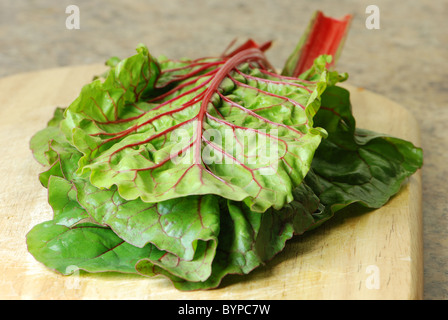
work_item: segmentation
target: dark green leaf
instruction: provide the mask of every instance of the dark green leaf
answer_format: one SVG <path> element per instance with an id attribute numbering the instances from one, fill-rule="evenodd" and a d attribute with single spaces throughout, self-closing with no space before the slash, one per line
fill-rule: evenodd
<path id="1" fill-rule="evenodd" d="M 351 111 L 350 95 L 346 89 L 335 86 L 327 88 L 322 97 L 322 106 L 315 118 L 315 123 L 328 131 L 328 137 L 321 144 L 315 154 L 312 164 L 312 172 L 308 175 L 306 180 L 308 184 L 313 186 L 322 203 L 336 211 L 352 203 L 358 203 L 370 208 L 378 208 L 384 205 L 393 195 L 397 193 L 405 179 L 414 173 L 422 166 L 423 160 L 422 150 L 408 141 L 362 129 L 356 128 L 356 123 Z"/>

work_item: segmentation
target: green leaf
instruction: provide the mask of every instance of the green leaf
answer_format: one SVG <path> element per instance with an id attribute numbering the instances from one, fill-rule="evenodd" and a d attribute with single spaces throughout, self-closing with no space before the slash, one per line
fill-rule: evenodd
<path id="1" fill-rule="evenodd" d="M 64 225 L 58 225 L 52 220 L 37 224 L 27 235 L 27 244 L 29 252 L 38 260 L 42 262 L 49 268 L 59 272 L 65 275 L 69 275 L 78 270 L 83 270 L 89 272 L 103 272 L 108 271 L 112 272 L 135 273 L 135 265 L 139 259 L 150 256 L 156 259 L 165 254 L 159 251 L 153 246 L 147 246 L 143 248 L 138 248 L 126 243 L 108 228 L 88 223 L 84 223 L 71 228 Z"/>
<path id="2" fill-rule="evenodd" d="M 211 266 L 216 249 L 216 242 L 198 240 L 195 245 L 194 257 L 188 260 L 165 251 L 150 243 L 140 248 L 126 242 L 111 229 L 105 226 L 100 225 L 95 221 L 83 210 L 78 208 L 74 210 L 65 204 L 58 213 L 55 208 L 55 216 L 53 220 L 47 221 L 34 226 L 27 235 L 27 244 L 29 252 L 39 261 L 48 267 L 65 275 L 70 274 L 77 270 L 83 270 L 89 272 L 113 272 L 136 273 L 135 266 L 141 261 L 160 273 L 164 272 L 185 281 L 204 281 L 211 275 Z M 51 203 L 54 208 L 57 204 Z"/>
<path id="3" fill-rule="evenodd" d="M 73 265 L 90 272 L 107 271 L 129 272 L 134 267 L 127 262 L 145 259 L 145 263 L 150 263 L 153 268 L 167 272 L 188 281 L 198 281 L 207 279 L 211 272 L 211 266 L 215 253 L 219 231 L 219 210 L 217 198 L 211 195 L 193 196 L 152 204 L 145 203 L 139 199 L 128 201 L 119 196 L 116 189 L 99 189 L 90 184 L 88 179 L 77 174 L 77 164 L 82 155 L 69 144 L 58 145 L 53 151 L 57 156 L 55 163 L 39 176 L 48 188 L 48 200 L 54 212 L 54 219 L 35 227 L 28 237 L 30 251 L 36 258 L 50 268 L 63 272 L 64 267 L 73 270 Z M 85 256 L 79 256 L 77 250 L 83 251 L 83 246 L 89 246 L 96 253 L 103 247 L 117 244 L 116 238 L 127 242 L 118 244 L 126 255 L 118 257 L 127 261 L 123 266 L 116 266 L 120 261 L 110 261 L 100 264 L 97 260 L 93 266 L 87 260 L 90 253 Z M 97 226 L 95 230 L 78 227 L 85 222 L 90 222 L 89 227 Z M 53 250 L 43 247 L 45 243 L 52 243 Z M 95 247 L 93 241 L 100 241 L 103 246 Z M 71 248 L 62 247 L 69 242 Z M 146 252 L 152 252 L 147 256 L 140 256 Z M 87 237 L 85 241 L 80 240 L 83 236 Z M 50 149 L 54 146 L 49 141 Z M 141 252 L 136 248 L 146 249 Z"/>
<path id="4" fill-rule="evenodd" d="M 294 201 L 279 210 L 270 209 L 263 213 L 254 212 L 242 202 L 226 201 L 221 202 L 221 229 L 226 231 L 220 232 L 219 243 L 212 267 L 212 274 L 206 281 L 196 282 L 189 282 L 165 273 L 164 275 L 170 278 L 177 289 L 182 290 L 189 290 L 208 289 L 217 287 L 225 276 L 232 274 L 244 275 L 263 265 L 284 249 L 287 240 L 291 239 L 295 235 L 300 235 L 312 228 L 315 224 L 321 223 L 330 217 L 323 214 L 323 208 L 319 200 L 310 188 L 303 184 L 294 190 Z M 151 271 L 151 267 L 144 264 L 137 264 L 137 270 L 144 274 Z"/>
<path id="5" fill-rule="evenodd" d="M 77 201 L 77 193 L 72 183 L 71 183 L 63 178 L 56 176 L 51 176 L 48 185 L 48 201 L 53 210 L 54 216 L 54 223 L 60 225 L 70 227 L 81 221 L 89 219 L 89 216 Z"/>
<path id="6" fill-rule="evenodd" d="M 101 190 L 84 181 L 75 181 L 74 185 L 78 191 L 78 200 L 88 212 L 91 217 L 102 224 L 111 227 L 117 235 L 129 243 L 142 248 L 148 243 L 152 243 L 161 249 L 187 260 L 193 260 L 198 240 L 215 242 L 219 231 L 219 210 L 216 197 L 211 195 L 185 197 L 177 199 L 163 201 L 155 204 L 145 203 L 139 199 L 131 200 L 125 200 L 119 196 L 116 188 Z"/>
<path id="7" fill-rule="evenodd" d="M 82 155 L 75 149 L 66 145 L 66 149 L 58 149 L 58 158 L 62 161 L 57 161 L 50 169 L 41 174 L 41 180 L 51 181 L 53 185 L 49 187 L 49 202 L 57 214 L 57 208 L 65 207 L 67 199 L 71 199 L 77 206 L 86 210 L 89 216 L 100 224 L 109 227 L 119 236 L 127 242 L 138 247 L 142 247 L 151 242 L 159 248 L 188 260 L 193 259 L 198 241 L 215 241 L 219 232 L 219 210 L 217 197 L 212 195 L 192 196 L 163 201 L 158 203 L 146 203 L 139 199 L 131 200 L 125 200 L 119 195 L 115 186 L 110 189 L 100 189 L 92 185 L 86 177 L 76 175 L 77 164 Z"/>
<path id="8" fill-rule="evenodd" d="M 51 166 L 56 160 L 57 156 L 58 155 L 51 150 L 50 144 L 68 144 L 64 136 L 60 134 L 59 125 L 63 118 L 64 108 L 56 108 L 53 115 L 52 119 L 49 120 L 46 127 L 34 134 L 30 141 L 30 148 L 32 151 L 35 159 L 41 164 L 45 166 Z"/>
<path id="9" fill-rule="evenodd" d="M 321 144 L 315 154 L 312 164 L 312 170 L 307 177 L 306 182 L 312 186 L 322 203 L 335 212 L 352 203 L 358 203 L 369 208 L 378 208 L 384 205 L 392 196 L 398 192 L 405 179 L 415 173 L 423 165 L 423 154 L 421 148 L 414 146 L 411 142 L 366 130 L 357 128 L 356 123 L 351 111 L 350 94 L 346 89 L 335 86 L 327 88 L 322 97 L 322 105 L 315 117 L 316 125 L 321 126 L 327 130 L 328 136 Z"/>

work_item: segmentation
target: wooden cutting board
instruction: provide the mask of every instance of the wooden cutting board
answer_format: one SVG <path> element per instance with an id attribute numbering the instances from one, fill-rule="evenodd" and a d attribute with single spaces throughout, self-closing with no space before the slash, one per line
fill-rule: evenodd
<path id="1" fill-rule="evenodd" d="M 219 289 L 193 292 L 178 292 L 165 278 L 146 278 L 130 275 L 94 274 L 78 276 L 61 276 L 49 270 L 35 260 L 27 251 L 25 240 L 26 233 L 37 223 L 51 219 L 52 213 L 47 201 L 46 190 L 38 182 L 38 173 L 43 169 L 33 158 L 28 146 L 31 136 L 38 130 L 44 127 L 57 106 L 67 106 L 79 94 L 81 87 L 106 69 L 103 65 L 60 68 L 16 75 L 0 79 L 0 260 L 0 299 L 421 299 L 423 284 L 421 195 L 421 176 L 420 171 L 410 178 L 399 193 L 383 209 L 367 212 L 346 212 L 337 216 L 316 230 L 288 242 L 284 251 L 263 267 L 246 276 L 228 276 Z M 420 146 L 419 124 L 405 108 L 381 96 L 365 90 L 345 85 L 351 92 L 354 111 L 358 126 L 389 134 L 412 141 Z"/>

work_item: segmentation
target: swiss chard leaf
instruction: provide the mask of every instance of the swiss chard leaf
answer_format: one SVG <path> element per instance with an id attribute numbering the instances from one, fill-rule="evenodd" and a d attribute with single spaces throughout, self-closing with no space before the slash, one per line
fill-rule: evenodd
<path id="1" fill-rule="evenodd" d="M 144 203 L 140 199 L 125 200 L 119 196 L 115 189 L 99 189 L 90 184 L 87 177 L 78 175 L 76 168 L 82 154 L 65 142 L 64 137 L 54 137 L 44 144 L 57 155 L 56 159 L 41 176 L 41 181 L 45 181 L 48 188 L 49 202 L 54 212 L 53 220 L 42 223 L 34 227 L 27 236 L 28 248 L 35 258 L 50 268 L 67 275 L 79 269 L 91 272 L 104 272 L 108 271 L 136 273 L 146 276 L 164 275 L 173 281 L 176 287 L 182 290 L 203 289 L 216 287 L 227 274 L 246 274 L 263 264 L 283 249 L 285 242 L 295 234 L 301 234 L 326 217 L 322 215 L 323 209 L 313 191 L 304 184 L 294 190 L 294 201 L 277 211 L 272 208 L 263 213 L 254 212 L 243 202 L 230 201 L 213 195 L 191 196 L 153 204 Z M 44 130 L 53 130 L 47 128 L 37 134 L 46 137 L 50 137 Z M 56 139 L 60 142 L 52 146 Z"/>
<path id="2" fill-rule="evenodd" d="M 208 195 L 192 196 L 152 203 L 146 203 L 139 199 L 131 200 L 126 200 L 120 197 L 115 186 L 110 189 L 100 189 L 92 185 L 87 178 L 77 174 L 78 162 L 82 155 L 76 149 L 65 143 L 52 145 L 56 140 L 51 140 L 46 143 L 56 156 L 55 162 L 45 171 L 41 173 L 40 177 L 49 190 L 49 201 L 55 212 L 55 217 L 60 209 L 67 209 L 72 206 L 79 210 L 85 210 L 88 217 L 100 225 L 109 227 L 120 237 L 127 242 L 138 247 L 143 247 L 150 242 L 158 248 L 170 253 L 187 261 L 193 260 L 199 241 L 206 242 L 210 241 L 215 243 L 206 245 L 202 244 L 198 246 L 212 251 L 216 246 L 216 241 L 219 231 L 219 211 L 218 202 L 215 195 Z M 48 137 L 45 131 L 53 128 L 47 128 L 37 134 L 44 137 Z M 63 134 L 59 131 L 58 141 L 64 141 Z M 70 215 L 70 211 L 65 210 L 65 214 Z"/>
<path id="3" fill-rule="evenodd" d="M 215 254 L 217 243 L 216 239 L 219 232 L 219 224 L 215 224 L 215 237 L 201 239 L 202 233 L 195 233 L 197 228 L 194 223 L 188 224 L 188 210 L 184 211 L 186 216 L 171 224 L 160 225 L 161 216 L 138 220 L 139 225 L 133 229 L 116 232 L 101 220 L 94 220 L 99 217 L 105 220 L 98 212 L 86 211 L 79 201 L 79 193 L 75 185 L 82 179 L 76 178 L 70 182 L 63 177 L 71 174 L 63 169 L 61 176 L 51 174 L 50 170 L 41 174 L 48 175 L 48 200 L 54 212 L 54 219 L 37 225 L 27 235 L 28 250 L 38 260 L 48 267 L 64 274 L 69 274 L 79 269 L 89 272 L 103 272 L 112 271 L 117 272 L 136 273 L 135 266 L 142 259 L 160 272 L 165 272 L 186 281 L 202 281 L 210 277 L 212 260 Z M 94 196 L 106 207 L 99 210 L 113 214 L 116 210 L 111 208 L 120 207 L 122 203 L 134 203 L 134 209 L 143 204 L 138 200 L 127 202 L 118 198 L 105 200 L 109 192 L 97 189 Z M 219 212 L 206 212 L 203 208 L 209 206 L 214 207 L 217 203 L 206 199 L 196 208 L 200 213 L 199 218 L 205 230 L 213 229 L 214 225 L 207 216 L 218 214 L 219 220 Z M 160 205 L 169 220 L 180 216 L 177 208 Z M 129 224 L 129 216 L 138 215 L 139 211 L 126 211 L 127 217 L 112 225 Z M 139 247 L 132 245 L 129 241 L 125 241 L 126 237 L 140 241 L 143 245 Z M 144 235 L 140 235 L 140 230 L 152 228 L 149 239 Z M 165 232 L 157 231 L 157 227 L 164 228 Z M 172 253 L 180 248 L 181 254 Z M 191 197 L 194 201 L 199 197 Z"/>
<path id="4" fill-rule="evenodd" d="M 216 197 L 212 195 L 192 196 L 168 200 L 157 203 L 145 203 L 139 199 L 131 200 L 125 200 L 119 196 L 116 188 L 101 190 L 84 181 L 75 181 L 79 201 L 95 220 L 112 228 L 114 232 L 129 243 L 141 248 L 148 243 L 152 243 L 158 247 L 177 256 L 182 257 L 183 260 L 193 260 L 198 241 L 210 241 L 215 242 L 219 231 L 219 210 Z"/>
<path id="5" fill-rule="evenodd" d="M 35 226 L 27 235 L 28 249 L 33 256 L 50 268 L 67 275 L 80 268 L 89 272 L 117 271 L 150 276 L 162 275 L 170 279 L 179 290 L 215 289 L 227 274 L 247 274 L 282 251 L 288 239 L 317 227 L 329 219 L 339 210 L 356 202 L 373 209 L 384 205 L 399 189 L 402 182 L 422 166 L 422 150 L 407 141 L 357 128 L 351 109 L 349 92 L 334 85 L 346 79 L 346 75 L 326 70 L 332 57 L 321 56 L 314 60 L 314 65 L 297 78 L 288 64 L 284 76 L 273 72 L 263 53 L 270 43 L 261 46 L 249 41 L 229 54 L 216 58 L 170 60 L 163 57 L 155 60 L 141 44 L 135 56 L 122 60 L 114 58 L 107 63 L 111 68 L 100 77 L 84 87 L 79 96 L 67 109 L 58 108 L 46 127 L 31 138 L 30 146 L 37 161 L 46 167 L 38 178 L 48 190 L 48 201 L 54 212 L 53 219 Z"/>
<path id="6" fill-rule="evenodd" d="M 221 216 L 221 227 L 224 231 L 220 233 L 217 251 L 212 267 L 212 275 L 204 282 L 190 282 L 174 277 L 170 277 L 175 287 L 181 290 L 194 290 L 215 288 L 220 284 L 225 276 L 232 274 L 244 275 L 263 265 L 284 249 L 286 242 L 294 236 L 302 234 L 316 225 L 330 218 L 329 211 L 324 214 L 324 208 L 318 199 L 310 188 L 303 184 L 294 190 L 294 200 L 280 210 L 270 209 L 263 213 L 254 212 L 242 202 L 228 201 L 222 205 Z M 136 269 L 143 274 L 149 269 L 143 264 L 139 264 Z"/>
<path id="7" fill-rule="evenodd" d="M 260 48 L 250 48 L 222 58 L 179 62 L 157 62 L 141 46 L 139 54 L 118 63 L 108 74 L 103 84 L 99 79 L 84 87 L 79 97 L 67 108 L 62 127 L 68 139 L 83 155 L 79 163 L 79 173 L 89 174 L 92 184 L 100 188 L 110 188 L 115 184 L 121 196 L 128 200 L 140 198 L 144 201 L 153 203 L 195 194 L 214 194 L 236 201 L 244 201 L 255 211 L 262 212 L 273 205 L 278 210 L 293 199 L 292 190 L 302 182 L 309 169 L 312 158 L 325 132 L 313 127 L 313 117 L 320 104 L 320 96 L 329 82 L 337 79 L 322 67 L 314 68 L 319 72 L 311 81 L 279 76 L 266 69 L 267 62 Z M 158 93 L 155 98 L 144 98 Z M 126 91 L 127 86 L 135 89 Z M 326 61 L 316 60 L 320 64 Z"/>

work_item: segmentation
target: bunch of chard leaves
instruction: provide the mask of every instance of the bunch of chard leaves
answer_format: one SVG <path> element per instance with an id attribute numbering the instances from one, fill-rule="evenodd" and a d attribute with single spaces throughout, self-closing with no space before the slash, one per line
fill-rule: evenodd
<path id="1" fill-rule="evenodd" d="M 403 181 L 422 166 L 422 150 L 407 141 L 357 128 L 351 110 L 349 92 L 338 85 L 347 75 L 328 70 L 329 55 L 318 56 L 312 67 L 299 77 L 275 72 L 263 52 L 270 46 L 249 41 L 230 53 L 214 58 L 172 60 L 165 57 L 154 58 L 144 45 L 139 45 L 135 55 L 122 60 L 114 58 L 108 61 L 109 71 L 83 87 L 78 97 L 66 108 L 57 108 L 47 127 L 35 134 L 30 143 L 35 159 L 45 167 L 38 179 L 48 191 L 48 200 L 54 212 L 53 219 L 36 225 L 27 235 L 28 251 L 48 268 L 67 275 L 75 271 L 136 273 L 144 277 L 166 276 L 179 291 L 216 288 L 227 274 L 247 274 L 282 251 L 287 240 L 319 226 L 344 207 L 356 203 L 371 208 L 380 208 L 398 191 Z"/>

